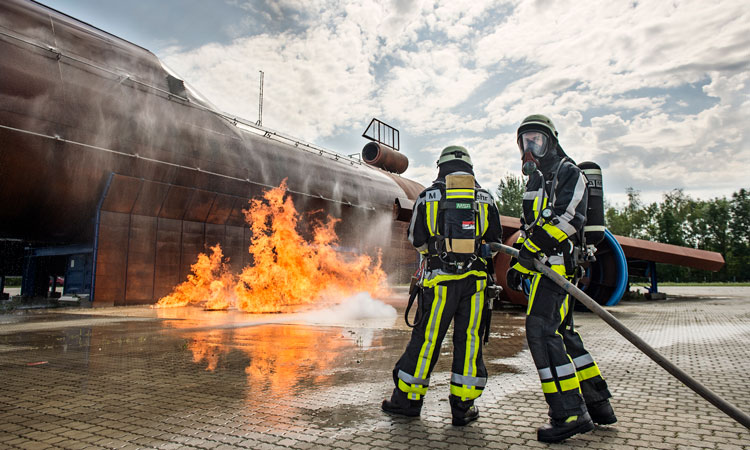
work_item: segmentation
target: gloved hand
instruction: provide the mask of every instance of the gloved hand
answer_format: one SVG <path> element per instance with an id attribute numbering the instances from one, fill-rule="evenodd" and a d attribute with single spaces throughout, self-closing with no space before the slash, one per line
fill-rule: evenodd
<path id="1" fill-rule="evenodd" d="M 523 274 L 517 270 L 510 268 L 506 274 L 506 283 L 509 289 L 521 292 L 523 289 Z"/>
<path id="2" fill-rule="evenodd" d="M 528 248 L 525 244 L 520 250 L 517 258 L 519 263 L 522 266 L 528 270 L 535 271 L 534 262 L 537 258 L 537 254 L 528 249 Z"/>

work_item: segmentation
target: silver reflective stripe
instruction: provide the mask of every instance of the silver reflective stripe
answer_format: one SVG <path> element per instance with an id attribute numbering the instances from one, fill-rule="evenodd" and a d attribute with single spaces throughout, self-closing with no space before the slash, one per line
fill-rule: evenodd
<path id="1" fill-rule="evenodd" d="M 409 242 L 413 245 L 414 241 L 414 230 L 418 214 L 417 213 L 419 205 L 425 203 L 424 197 L 420 196 L 417 200 L 414 205 L 409 227 L 408 232 L 408 238 Z"/>
<path id="2" fill-rule="evenodd" d="M 441 311 L 444 295 L 444 291 L 447 291 L 447 288 L 438 284 L 434 289 L 434 310 L 435 314 L 429 317 L 429 326 L 428 335 L 426 339 L 424 352 L 421 355 L 422 359 L 420 372 L 416 375 L 424 379 L 429 370 L 429 363 L 431 359 L 439 329 L 438 324 L 441 318 Z"/>
<path id="3" fill-rule="evenodd" d="M 452 372 L 451 382 L 460 385 L 464 385 L 478 387 L 486 387 L 487 377 L 473 377 L 461 375 Z"/>
<path id="4" fill-rule="evenodd" d="M 538 372 L 540 379 L 543 380 L 551 379 L 552 377 L 551 369 L 548 366 L 547 368 L 539 369 Z"/>
<path id="5" fill-rule="evenodd" d="M 552 265 L 564 265 L 564 260 L 562 256 L 560 255 L 553 255 L 548 257 L 548 262 Z"/>
<path id="6" fill-rule="evenodd" d="M 398 373 L 398 378 L 405 382 L 407 384 L 416 384 L 424 386 L 429 386 L 429 380 L 415 377 L 407 373 L 400 369 Z"/>
<path id="7" fill-rule="evenodd" d="M 597 225 L 599 226 L 593 225 L 586 225 L 588 226 L 584 226 L 584 231 L 605 231 L 606 229 L 606 227 L 602 225 Z"/>
<path id="8" fill-rule="evenodd" d="M 594 363 L 594 361 L 591 355 L 587 353 L 572 360 L 574 365 L 578 368 L 586 366 L 590 364 Z"/>
<path id="9" fill-rule="evenodd" d="M 542 189 L 540 189 L 536 191 L 526 191 L 523 196 L 523 200 L 531 200 L 533 201 L 537 196 L 541 197 L 542 195 Z"/>
<path id="10" fill-rule="evenodd" d="M 569 363 L 564 365 L 556 367 L 557 376 L 559 377 L 563 377 L 567 376 L 572 375 L 575 373 L 575 368 L 573 364 Z"/>
<path id="11" fill-rule="evenodd" d="M 560 223 L 556 226 L 569 236 L 575 233 L 576 230 L 569 223 L 575 216 L 577 206 L 582 200 L 587 184 L 585 177 L 581 174 L 577 182 L 570 202 L 567 206 L 566 211 L 559 217 Z"/>

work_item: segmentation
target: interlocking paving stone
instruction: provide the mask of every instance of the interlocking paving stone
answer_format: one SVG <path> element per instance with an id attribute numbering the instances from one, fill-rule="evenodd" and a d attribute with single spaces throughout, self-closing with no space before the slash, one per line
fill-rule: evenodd
<path id="1" fill-rule="evenodd" d="M 536 427 L 545 422 L 547 409 L 523 334 L 524 310 L 514 306 L 493 312 L 492 338 L 484 353 L 491 379 L 479 401 L 480 420 L 464 428 L 451 426 L 449 402 L 450 334 L 446 338 L 420 419 L 393 417 L 380 412 L 379 404 L 392 390 L 392 367 L 407 343 L 411 330 L 403 324 L 404 291 L 396 291 L 400 296 L 386 300 L 398 308 L 397 318 L 314 325 L 279 315 L 261 318 L 234 312 L 194 312 L 198 316 L 161 314 L 147 308 L 113 308 L 33 314 L 8 324 L 0 321 L 0 448 L 253 448 L 389 448 L 546 448 L 550 446 L 536 441 Z M 576 325 L 609 383 L 618 422 L 575 437 L 553 447 L 615 449 L 750 448 L 749 431 L 693 393 L 591 313 L 576 313 Z M 750 372 L 750 287 L 730 295 L 674 298 L 660 302 L 626 301 L 608 310 L 667 358 L 743 411 L 750 412 L 750 394 L 744 374 Z"/>

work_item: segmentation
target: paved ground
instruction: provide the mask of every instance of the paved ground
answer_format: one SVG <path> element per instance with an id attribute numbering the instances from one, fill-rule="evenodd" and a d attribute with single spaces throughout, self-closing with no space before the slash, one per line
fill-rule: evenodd
<path id="1" fill-rule="evenodd" d="M 420 419 L 392 418 L 379 410 L 380 401 L 392 390 L 391 369 L 410 335 L 401 318 L 405 294 L 402 290 L 386 301 L 398 307 L 398 314 L 378 319 L 353 319 L 352 310 L 334 309 L 321 314 L 251 316 L 234 312 L 207 312 L 190 309 L 159 311 L 143 308 L 110 308 L 98 310 L 51 310 L 0 316 L 0 448 L 395 448 L 536 448 L 549 446 L 535 441 L 535 428 L 545 420 L 546 408 L 523 335 L 524 311 L 514 307 L 494 312 L 492 341 L 484 353 L 492 377 L 480 401 L 481 419 L 465 428 L 451 427 L 448 397 L 450 350 L 445 345 Z M 551 447 L 617 449 L 644 448 L 750 448 L 750 433 L 666 373 L 593 314 L 577 313 L 576 323 L 609 382 L 619 422 Z M 657 302 L 625 302 L 609 310 L 665 356 L 745 412 L 750 412 L 750 288 L 727 292 L 711 289 L 709 293 Z M 371 304 L 358 304 L 354 309 L 367 309 L 369 317 L 380 315 Z"/>

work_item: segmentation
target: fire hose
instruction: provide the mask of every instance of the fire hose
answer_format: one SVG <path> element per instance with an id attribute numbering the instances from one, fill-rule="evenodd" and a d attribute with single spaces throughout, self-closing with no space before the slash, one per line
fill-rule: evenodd
<path id="1" fill-rule="evenodd" d="M 574 297 L 613 328 L 647 356 L 689 388 L 746 428 L 750 429 L 750 416 L 727 401 L 693 378 L 662 355 L 625 326 L 590 297 L 569 281 L 538 260 L 534 260 L 534 266 L 537 271 L 542 273 L 558 285 L 566 292 Z M 514 257 L 518 257 L 518 250 L 502 244 L 492 243 L 491 247 L 492 251 L 499 251 Z"/>

